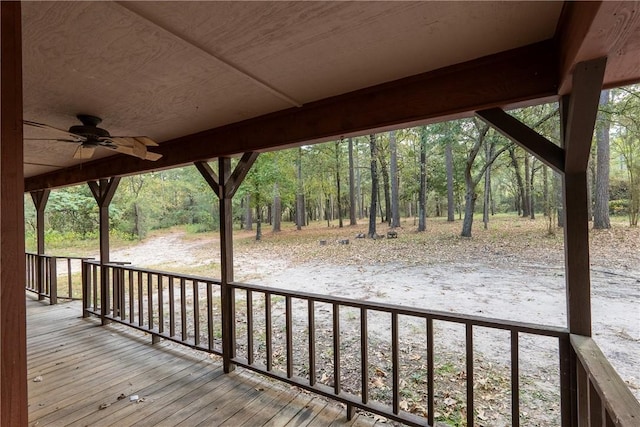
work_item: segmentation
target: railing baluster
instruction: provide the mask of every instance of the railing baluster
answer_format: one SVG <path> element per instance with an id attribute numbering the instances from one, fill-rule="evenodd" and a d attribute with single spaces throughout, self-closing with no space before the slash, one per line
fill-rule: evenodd
<path id="1" fill-rule="evenodd" d="M 93 295 L 92 293 L 93 301 L 93 310 L 96 311 L 98 306 L 98 285 L 97 274 L 98 266 L 96 265 L 92 265 L 92 271 L 91 271 L 93 279 L 92 285 L 93 289 Z"/>
<path id="2" fill-rule="evenodd" d="M 157 275 L 158 299 L 158 332 L 163 334 L 164 330 L 164 308 L 163 306 L 164 302 L 163 291 L 164 293 L 163 287 L 164 275 Z"/>
<path id="3" fill-rule="evenodd" d="M 293 342 L 292 309 L 292 302 L 290 296 L 285 296 L 285 312 L 286 334 L 286 346 L 287 368 L 287 377 L 292 379 L 293 373 Z"/>
<path id="4" fill-rule="evenodd" d="M 154 312 L 153 301 L 153 279 L 151 273 L 147 273 L 147 292 L 148 314 L 148 327 L 151 331 L 154 327 L 154 323 L 153 316 Z"/>
<path id="5" fill-rule="evenodd" d="M 340 307 L 338 303 L 333 303 L 333 338 L 334 370 L 334 394 L 339 395 L 341 388 L 341 373 L 340 340 Z"/>
<path id="6" fill-rule="evenodd" d="M 174 276 L 169 276 L 169 281 L 168 285 L 169 289 L 169 303 L 170 335 L 171 337 L 175 336 L 176 332 L 175 331 L 175 309 L 174 286 Z"/>
<path id="7" fill-rule="evenodd" d="M 473 325 L 470 323 L 466 323 L 466 363 L 467 377 L 466 381 L 467 393 L 467 427 L 474 427 L 474 394 L 473 387 L 474 383 L 473 346 Z"/>
<path id="8" fill-rule="evenodd" d="M 134 281 L 134 273 L 132 270 L 128 270 L 128 276 L 129 298 L 129 323 L 133 324 L 135 317 L 135 309 Z"/>
<path id="9" fill-rule="evenodd" d="M 69 298 L 73 298 L 72 276 L 71 259 L 71 258 L 67 258 L 67 266 L 68 286 L 68 294 Z"/>
<path id="10" fill-rule="evenodd" d="M 213 307 L 213 290 L 212 292 L 213 282 L 206 282 L 206 289 L 207 307 L 206 312 L 207 310 L 208 345 L 208 350 L 212 351 L 214 347 L 214 333 L 213 329 L 214 327 L 212 307 Z"/>
<path id="11" fill-rule="evenodd" d="M 369 388 L 368 361 L 368 318 L 367 309 L 362 306 L 360 310 L 361 330 L 361 337 L 360 335 L 361 343 L 360 349 L 361 357 L 361 393 L 362 403 L 364 404 L 368 403 Z"/>
<path id="12" fill-rule="evenodd" d="M 254 363 L 254 352 L 253 329 L 253 312 L 252 295 L 252 291 L 247 289 L 246 292 L 246 298 L 247 320 L 247 356 L 248 364 L 251 365 Z"/>
<path id="13" fill-rule="evenodd" d="M 399 414 L 399 397 L 400 393 L 399 386 L 399 348 L 398 316 L 397 312 L 393 312 L 391 315 L 391 331 L 392 361 L 392 394 L 393 392 L 392 400 L 393 414 Z"/>
<path id="14" fill-rule="evenodd" d="M 429 425 L 434 425 L 435 420 L 434 411 L 435 413 L 434 404 L 434 337 L 433 318 L 429 317 L 426 320 L 427 346 L 427 386 L 428 400 L 427 409 L 428 413 L 427 416 Z"/>
<path id="15" fill-rule="evenodd" d="M 50 304 L 52 305 L 57 304 L 57 257 L 51 257 L 50 260 L 50 274 L 49 272 L 51 282 L 50 287 Z"/>
<path id="16" fill-rule="evenodd" d="M 85 318 L 89 317 L 88 309 L 90 302 L 90 291 L 89 274 L 88 265 L 83 261 L 81 261 L 81 266 L 82 288 L 82 302 L 83 306 L 82 317 Z"/>
<path id="17" fill-rule="evenodd" d="M 590 426 L 597 427 L 603 427 L 603 403 L 599 394 L 590 378 L 588 380 L 588 392 L 589 412 Z"/>
<path id="18" fill-rule="evenodd" d="M 194 345 L 200 345 L 200 333 L 199 298 L 199 283 L 196 279 L 192 281 L 193 293 L 193 314 L 194 320 L 193 318 L 194 324 Z"/>
<path id="19" fill-rule="evenodd" d="M 266 343 L 266 363 L 267 371 L 272 371 L 272 324 L 271 301 L 271 295 L 269 292 L 265 292 L 265 313 Z"/>
<path id="20" fill-rule="evenodd" d="M 520 423 L 519 408 L 519 332 L 516 330 L 511 330 L 511 383 L 512 417 L 512 421 L 511 426 L 518 427 Z"/>
<path id="21" fill-rule="evenodd" d="M 143 293 L 143 283 L 142 279 L 143 275 L 140 270 L 137 275 L 138 299 L 138 324 L 141 328 L 144 323 L 144 314 Z"/>
<path id="22" fill-rule="evenodd" d="M 186 282 L 185 278 L 180 278 L 181 306 L 181 323 L 182 341 L 186 341 L 187 337 L 186 302 Z"/>
<path id="23" fill-rule="evenodd" d="M 315 345 L 315 313 L 314 300 L 309 298 L 308 303 L 308 335 L 309 357 L 309 382 L 310 386 L 314 386 L 316 382 L 316 368 Z"/>

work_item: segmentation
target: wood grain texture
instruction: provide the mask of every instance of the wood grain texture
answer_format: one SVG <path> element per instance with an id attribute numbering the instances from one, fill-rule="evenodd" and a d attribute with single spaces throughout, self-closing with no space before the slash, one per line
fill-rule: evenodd
<path id="1" fill-rule="evenodd" d="M 0 220 L 0 426 L 27 426 L 27 419 L 26 316 L 24 303 L 25 287 L 24 222 L 24 178 L 22 164 L 23 158 L 22 109 L 23 105 L 22 82 L 22 49 L 21 2 L 0 2 Z"/>
<path id="2" fill-rule="evenodd" d="M 243 370 L 239 370 L 230 375 L 224 375 L 220 360 L 167 342 L 149 345 L 148 338 L 121 325 L 111 324 L 105 328 L 96 328 L 97 322 L 78 318 L 81 307 L 79 302 L 66 303 L 55 306 L 45 306 L 32 298 L 27 298 L 28 322 L 28 379 L 41 375 L 42 382 L 29 381 L 29 424 L 34 425 L 96 426 L 151 425 L 218 425 L 225 422 L 229 425 L 283 426 L 295 421 L 300 421 L 299 414 L 309 410 L 317 420 L 340 420 L 345 416 L 342 408 L 321 398 L 311 396 Z M 140 403 L 130 402 L 127 397 L 135 393 L 146 400 Z M 360 425 L 374 425 L 373 419 L 358 417 Z M 104 409 L 99 409 L 102 403 L 110 404 Z M 117 400 L 122 392 L 127 399 Z"/>
<path id="3" fill-rule="evenodd" d="M 25 184 L 27 191 L 64 186 L 108 176 L 118 176 L 188 164 L 198 161 L 249 152 L 258 152 L 308 143 L 322 142 L 341 136 L 354 135 L 439 120 L 444 118 L 468 116 L 474 111 L 553 97 L 557 92 L 554 46 L 549 42 L 543 42 L 442 69 L 406 78 L 308 104 L 300 108 L 289 109 L 167 141 L 155 150 L 164 157 L 156 162 L 143 161 L 127 156 L 118 156 L 27 179 Z"/>

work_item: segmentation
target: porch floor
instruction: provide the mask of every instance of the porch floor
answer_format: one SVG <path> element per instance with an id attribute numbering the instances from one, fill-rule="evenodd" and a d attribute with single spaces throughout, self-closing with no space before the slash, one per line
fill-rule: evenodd
<path id="1" fill-rule="evenodd" d="M 237 426 L 318 426 L 341 425 L 368 426 L 375 424 L 375 420 L 357 412 L 352 421 L 346 421 L 346 410 L 335 403 L 239 368 L 232 374 L 224 375 L 220 358 L 165 342 L 151 345 L 151 337 L 116 324 L 101 328 L 97 319 L 81 319 L 81 303 L 71 302 L 52 306 L 27 296 L 27 320 L 29 411 L 30 425 L 99 426 L 157 425 L 170 426 L 222 425 Z M 131 395 L 138 395 L 139 401 L 130 401 Z"/>

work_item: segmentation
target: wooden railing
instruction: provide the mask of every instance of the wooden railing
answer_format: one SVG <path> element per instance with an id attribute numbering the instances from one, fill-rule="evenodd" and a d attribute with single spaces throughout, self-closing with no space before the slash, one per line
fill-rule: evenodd
<path id="1" fill-rule="evenodd" d="M 37 294 L 40 299 L 48 298 L 51 305 L 56 304 L 58 299 L 67 299 L 78 300 L 82 298 L 82 278 L 81 273 L 83 260 L 88 260 L 92 258 L 41 255 L 30 253 L 26 253 L 26 289 Z"/>
<path id="2" fill-rule="evenodd" d="M 572 334 L 570 338 L 575 357 L 576 371 L 578 426 L 602 426 L 635 427 L 640 426 L 640 405 L 638 401 L 607 360 L 600 349 L 592 338 Z"/>
<path id="3" fill-rule="evenodd" d="M 464 331 L 464 381 L 466 399 L 465 406 L 461 411 L 468 427 L 477 423 L 475 359 L 474 334 L 484 329 L 501 330 L 510 342 L 508 382 L 511 394 L 510 425 L 520 425 L 521 411 L 520 356 L 522 339 L 529 336 L 542 336 L 556 342 L 558 353 L 556 388 L 560 390 L 561 418 L 558 422 L 565 426 L 572 425 L 571 348 L 568 332 L 562 328 L 503 321 L 413 308 L 236 283 L 230 285 L 234 306 L 233 335 L 228 337 L 223 336 L 221 286 L 219 281 L 208 278 L 114 264 L 101 265 L 97 262 L 85 261 L 83 265 L 83 308 L 85 316 L 94 315 L 150 333 L 155 341 L 161 338 L 222 356 L 223 339 L 230 339 L 233 350 L 230 360 L 235 364 L 344 403 L 350 418 L 355 408 L 360 408 L 409 425 L 435 425 L 438 396 L 444 393 L 433 380 L 437 354 L 434 350 L 434 323 L 459 325 Z M 426 366 L 426 408 L 420 415 L 404 410 L 401 398 L 404 366 L 402 324 L 422 325 Z M 373 350 L 373 335 L 370 331 L 370 318 L 386 316 L 388 322 L 384 327 L 390 334 L 388 387 L 390 398 L 382 398 L 372 392 L 371 380 L 377 375 L 369 360 Z M 346 387 L 341 366 L 347 358 L 358 359 L 358 389 Z M 346 327 L 358 338 L 357 343 L 343 341 Z M 321 354 L 319 347 L 325 338 L 330 342 Z M 299 355 L 301 347 L 305 348 L 304 357 Z"/>
<path id="4" fill-rule="evenodd" d="M 95 315 L 100 317 L 105 321 L 114 321 L 151 334 L 154 342 L 161 337 L 190 347 L 220 355 L 222 355 L 222 332 L 220 282 L 209 278 L 132 267 L 121 264 L 109 264 L 102 266 L 97 262 L 88 261 L 83 263 L 83 316 Z"/>

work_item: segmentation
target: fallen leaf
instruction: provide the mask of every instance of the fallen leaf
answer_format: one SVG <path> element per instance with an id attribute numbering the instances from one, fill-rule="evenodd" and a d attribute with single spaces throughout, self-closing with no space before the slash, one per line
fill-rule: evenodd
<path id="1" fill-rule="evenodd" d="M 41 376 L 36 376 L 33 380 L 33 382 L 41 382 L 43 381 L 43 377 Z"/>
<path id="2" fill-rule="evenodd" d="M 375 370 L 375 375 L 381 377 L 385 377 L 388 375 L 381 369 L 376 367 Z"/>
<path id="3" fill-rule="evenodd" d="M 458 403 L 455 399 L 449 397 L 444 400 L 444 404 L 448 406 L 452 406 Z"/>
<path id="4" fill-rule="evenodd" d="M 103 403 L 99 406 L 99 410 L 102 410 L 107 408 L 112 404 L 110 403 Z"/>
<path id="5" fill-rule="evenodd" d="M 126 398 L 126 395 L 124 393 L 120 394 L 117 398 L 117 400 L 121 400 Z"/>
<path id="6" fill-rule="evenodd" d="M 401 402 L 400 400 L 399 407 L 400 409 L 406 411 L 409 409 L 409 405 L 407 401 L 406 400 L 402 400 Z"/>
<path id="7" fill-rule="evenodd" d="M 376 377 L 372 379 L 371 383 L 373 387 L 379 387 L 377 388 L 384 387 L 384 383 L 381 378 L 377 377 Z"/>

